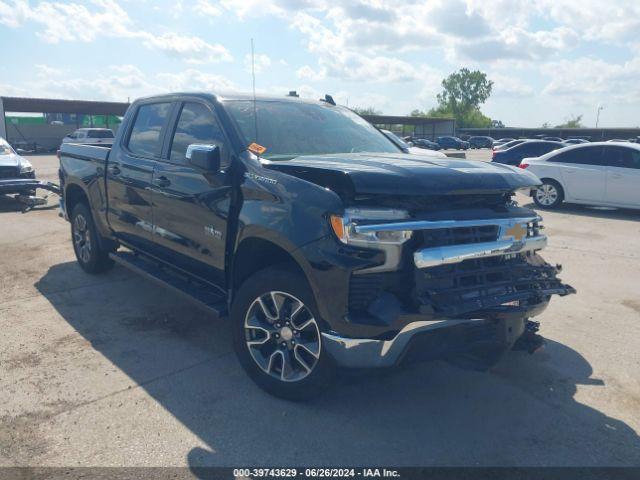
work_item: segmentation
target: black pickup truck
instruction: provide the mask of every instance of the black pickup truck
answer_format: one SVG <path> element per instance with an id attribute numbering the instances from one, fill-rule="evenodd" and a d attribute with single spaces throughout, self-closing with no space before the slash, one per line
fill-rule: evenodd
<path id="1" fill-rule="evenodd" d="M 312 398 L 328 385 L 336 368 L 390 367 L 409 360 L 442 359 L 479 369 L 488 368 L 510 349 L 536 350 L 543 343 L 531 318 L 544 310 L 553 294 L 564 295 L 575 292 L 557 278 L 559 267 L 549 265 L 536 253 L 547 244 L 538 214 L 515 203 L 514 193 L 533 189 L 540 181 L 530 172 L 503 165 L 454 159 L 436 159 L 406 153 L 358 115 L 335 104 L 330 96 L 316 102 L 291 97 L 273 98 L 200 94 L 171 94 L 138 100 L 130 106 L 111 148 L 64 143 L 60 151 L 61 208 L 70 221 L 73 246 L 80 266 L 89 273 L 101 273 L 117 262 L 183 294 L 232 323 L 234 348 L 243 367 L 255 382 L 273 395 L 291 399 Z"/>

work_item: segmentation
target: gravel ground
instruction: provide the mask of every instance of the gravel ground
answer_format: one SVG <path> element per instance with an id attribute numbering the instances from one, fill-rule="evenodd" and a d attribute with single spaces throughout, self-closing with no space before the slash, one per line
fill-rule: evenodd
<path id="1" fill-rule="evenodd" d="M 438 362 L 372 375 L 343 378 L 331 392 L 311 404 L 292 404 L 269 397 L 247 380 L 230 349 L 230 329 L 226 321 L 211 318 L 182 299 L 118 267 L 101 277 L 84 274 L 74 261 L 68 224 L 58 217 L 54 195 L 49 206 L 22 215 L 13 199 L 0 199 L 0 465 L 38 466 L 359 465 L 611 466 L 640 465 L 640 233 L 640 212 L 567 206 L 556 212 L 543 212 L 550 241 L 545 258 L 564 265 L 563 279 L 578 289 L 578 295 L 555 299 L 540 319 L 548 348 L 534 356 L 512 352 L 488 373 L 466 372 Z M 57 159 L 52 156 L 33 156 L 40 178 L 56 180 Z M 487 159 L 487 151 L 471 151 L 468 158 Z"/>

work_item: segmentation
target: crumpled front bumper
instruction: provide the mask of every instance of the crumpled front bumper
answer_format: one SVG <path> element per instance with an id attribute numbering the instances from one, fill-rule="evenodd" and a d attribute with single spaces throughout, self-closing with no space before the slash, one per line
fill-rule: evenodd
<path id="1" fill-rule="evenodd" d="M 59 186 L 50 182 L 47 182 L 34 179 L 5 179 L 0 181 L 0 194 L 26 194 L 37 189 L 44 189 L 50 191 L 59 195 L 62 192 Z"/>
<path id="2" fill-rule="evenodd" d="M 330 333 L 323 333 L 323 346 L 339 366 L 349 368 L 376 368 L 391 367 L 404 362 L 424 360 L 450 359 L 462 355 L 471 356 L 475 355 L 481 363 L 491 359 L 496 359 L 511 348 L 524 333 L 527 320 L 518 314 L 501 318 L 489 319 L 449 319 L 412 322 L 408 324 L 392 338 L 387 340 L 346 338 Z"/>

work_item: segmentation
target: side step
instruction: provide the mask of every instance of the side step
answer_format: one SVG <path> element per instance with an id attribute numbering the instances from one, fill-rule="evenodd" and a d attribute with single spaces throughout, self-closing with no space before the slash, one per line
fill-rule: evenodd
<path id="1" fill-rule="evenodd" d="M 127 251 L 113 252 L 109 255 L 115 262 L 136 273 L 141 275 L 158 284 L 182 295 L 200 307 L 220 317 L 227 316 L 227 302 L 226 296 L 216 290 L 214 286 L 198 281 L 159 263 L 140 255 Z"/>

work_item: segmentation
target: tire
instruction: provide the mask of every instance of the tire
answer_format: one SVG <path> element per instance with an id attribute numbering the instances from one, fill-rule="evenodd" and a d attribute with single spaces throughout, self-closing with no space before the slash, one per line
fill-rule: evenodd
<path id="1" fill-rule="evenodd" d="M 106 250 L 102 249 L 91 213 L 89 209 L 85 203 L 78 203 L 73 209 L 71 217 L 71 230 L 72 242 L 77 261 L 84 271 L 91 274 L 96 274 L 104 272 L 113 267 L 114 262 L 109 256 L 110 250 Z"/>
<path id="2" fill-rule="evenodd" d="M 270 394 L 290 401 L 303 401 L 317 397 L 331 385 L 335 372 L 332 360 L 322 347 L 321 334 L 324 322 L 319 317 L 312 292 L 304 276 L 295 271 L 280 267 L 270 267 L 254 274 L 240 286 L 231 309 L 232 332 L 234 349 L 242 366 L 251 379 L 261 388 Z"/>
<path id="3" fill-rule="evenodd" d="M 564 199 L 564 193 L 560 184 L 554 180 L 550 179 L 544 179 L 542 184 L 536 191 L 533 196 L 533 200 L 538 207 L 546 209 L 553 209 L 559 207 L 562 203 Z"/>

